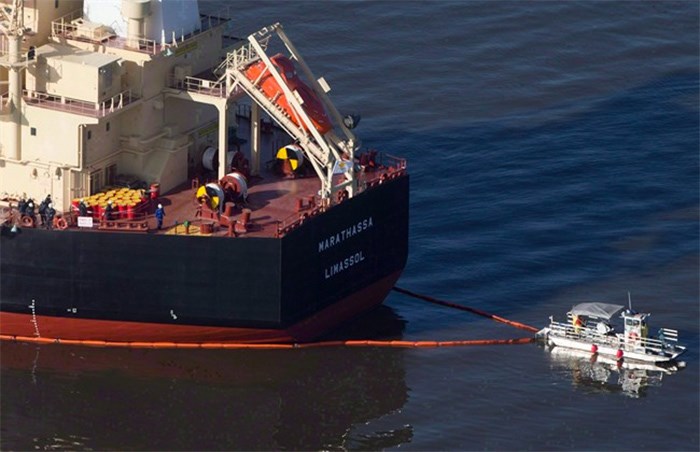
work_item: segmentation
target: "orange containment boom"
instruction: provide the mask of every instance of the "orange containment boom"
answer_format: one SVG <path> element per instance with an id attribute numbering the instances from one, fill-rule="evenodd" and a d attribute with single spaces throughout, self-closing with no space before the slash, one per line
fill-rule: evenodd
<path id="1" fill-rule="evenodd" d="M 292 349 L 331 347 L 385 347 L 408 348 L 428 348 L 466 346 L 501 345 L 525 344 L 533 342 L 535 338 L 499 339 L 467 340 L 455 341 L 433 341 L 365 340 L 329 341 L 319 342 L 284 344 L 220 343 L 211 343 L 207 342 L 197 343 L 157 342 L 126 342 L 64 339 L 24 336 L 0 335 L 0 340 L 8 340 L 22 342 L 49 344 L 78 345 L 100 347 L 143 348 L 166 349 L 180 348 L 185 349 Z"/>

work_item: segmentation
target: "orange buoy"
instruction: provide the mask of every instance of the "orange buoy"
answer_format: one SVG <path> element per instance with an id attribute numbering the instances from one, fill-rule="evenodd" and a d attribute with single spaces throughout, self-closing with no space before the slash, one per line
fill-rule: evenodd
<path id="1" fill-rule="evenodd" d="M 60 217 L 55 220 L 55 224 L 56 226 L 59 230 L 63 230 L 67 229 L 68 225 L 68 224 L 65 218 L 61 217 Z"/>

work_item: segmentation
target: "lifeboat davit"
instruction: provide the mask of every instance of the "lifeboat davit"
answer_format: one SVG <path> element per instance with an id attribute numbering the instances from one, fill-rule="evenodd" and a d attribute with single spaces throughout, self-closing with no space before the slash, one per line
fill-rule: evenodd
<path id="1" fill-rule="evenodd" d="M 332 124 L 326 113 L 322 103 L 313 90 L 298 77 L 294 63 L 287 57 L 281 54 L 277 54 L 270 59 L 291 91 L 297 91 L 303 101 L 302 107 L 316 128 L 322 135 L 331 130 Z M 259 61 L 245 69 L 244 73 L 250 81 L 257 84 L 268 98 L 274 102 L 286 112 L 294 123 L 308 131 L 308 127 L 304 124 L 300 124 L 277 81 L 266 67 L 263 61 Z"/>

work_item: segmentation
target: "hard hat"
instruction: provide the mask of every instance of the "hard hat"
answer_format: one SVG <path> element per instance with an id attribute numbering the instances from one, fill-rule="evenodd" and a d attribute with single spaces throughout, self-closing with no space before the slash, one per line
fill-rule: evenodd
<path id="1" fill-rule="evenodd" d="M 158 208 L 161 209 L 163 207 L 162 204 L 158 204 Z"/>
<path id="2" fill-rule="evenodd" d="M 82 198 L 81 197 L 80 202 L 84 202 L 84 198 Z"/>
<path id="3" fill-rule="evenodd" d="M 108 200 L 108 204 L 112 204 L 112 200 L 110 200 L 112 199 Z"/>
<path id="4" fill-rule="evenodd" d="M 53 204 L 51 203 L 49 203 L 48 206 L 49 208 L 53 208 Z"/>

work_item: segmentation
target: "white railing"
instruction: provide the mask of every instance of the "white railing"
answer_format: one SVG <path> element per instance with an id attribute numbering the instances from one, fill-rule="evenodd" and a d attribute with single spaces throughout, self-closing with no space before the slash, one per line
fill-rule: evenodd
<path id="1" fill-rule="evenodd" d="M 97 110 L 101 112 L 101 116 L 105 116 L 107 114 L 123 108 L 130 103 L 137 99 L 132 95 L 131 90 L 127 90 L 121 92 L 109 99 L 97 105 L 99 109 Z"/>
<path id="2" fill-rule="evenodd" d="M 38 92 L 25 90 L 23 91 L 25 102 L 29 105 L 58 110 L 95 117 L 102 117 L 119 110 L 138 99 L 130 90 L 121 92 L 102 102 L 96 103 Z"/>
<path id="3" fill-rule="evenodd" d="M 63 16 L 51 22 L 51 32 L 52 36 L 59 36 L 63 35 L 62 31 L 64 32 L 71 24 L 73 20 L 77 19 L 82 17 L 82 8 L 80 8 L 70 12 Z"/>
<path id="4" fill-rule="evenodd" d="M 663 338 L 641 337 L 628 337 L 624 333 L 604 334 L 598 331 L 595 327 L 596 323 L 576 327 L 569 323 L 551 322 L 550 329 L 555 335 L 589 340 L 598 345 L 607 345 L 613 347 L 641 348 L 662 355 L 670 349 L 676 349 L 677 331 L 663 328 L 659 331 L 664 333 Z"/>
<path id="5" fill-rule="evenodd" d="M 88 26 L 81 21 L 82 17 L 82 8 L 71 12 L 51 22 L 51 35 L 55 37 L 63 37 L 68 39 L 83 40 L 93 42 L 97 42 L 107 47 L 124 48 L 154 55 L 162 50 L 162 46 L 158 45 L 156 41 L 151 39 L 139 38 L 130 39 L 119 37 L 112 33 L 102 34 L 95 34 L 95 29 L 92 25 Z"/>
<path id="6" fill-rule="evenodd" d="M 155 55 L 167 47 L 176 47 L 192 37 L 230 21 L 230 7 L 225 7 L 214 15 L 201 15 L 200 29 L 187 34 L 182 29 L 179 35 L 173 31 L 171 36 L 167 36 L 170 42 L 166 43 L 166 35 L 162 37 L 163 42 L 159 45 L 155 39 L 139 38 L 129 38 L 119 37 L 114 34 L 96 34 L 94 25 L 81 22 L 83 15 L 82 9 L 75 10 L 51 22 L 51 35 L 71 39 L 98 42 L 107 47 L 122 48 Z"/>
<path id="7" fill-rule="evenodd" d="M 205 31 L 221 25 L 225 24 L 231 20 L 230 18 L 233 17 L 231 13 L 233 9 L 229 6 L 225 6 L 212 13 L 200 13 L 200 17 L 201 21 L 202 29 L 201 31 Z"/>
<path id="8" fill-rule="evenodd" d="M 182 78 L 178 78 L 171 74 L 167 78 L 167 86 L 177 89 L 184 90 L 188 92 L 212 96 L 222 98 L 227 97 L 225 82 L 221 81 L 215 81 L 189 76 Z M 239 92 L 235 92 L 231 94 L 236 94 Z"/>

